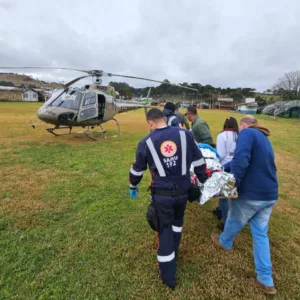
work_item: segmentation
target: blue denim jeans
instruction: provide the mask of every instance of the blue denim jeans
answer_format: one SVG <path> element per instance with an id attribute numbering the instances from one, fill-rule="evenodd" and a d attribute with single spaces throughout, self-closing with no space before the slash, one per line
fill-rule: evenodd
<path id="1" fill-rule="evenodd" d="M 229 206 L 228 205 L 228 199 L 226 198 L 221 198 L 220 197 L 218 206 L 222 213 L 222 220 L 224 225 L 224 227 L 227 219 L 227 218 Z"/>
<path id="2" fill-rule="evenodd" d="M 229 210 L 228 215 L 223 233 L 220 236 L 219 242 L 227 249 L 231 249 L 234 240 L 237 234 L 242 230 L 245 225 L 249 222 L 250 227 L 253 239 L 253 246 L 255 267 L 258 281 L 266 286 L 274 286 L 272 275 L 272 267 L 268 234 L 268 225 L 272 209 L 277 200 L 271 201 L 258 201 L 239 199 L 229 199 Z"/>

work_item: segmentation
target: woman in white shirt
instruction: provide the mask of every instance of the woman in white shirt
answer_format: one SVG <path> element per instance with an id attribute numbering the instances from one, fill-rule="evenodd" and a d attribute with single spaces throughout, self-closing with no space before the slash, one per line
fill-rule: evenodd
<path id="1" fill-rule="evenodd" d="M 236 146 L 237 138 L 238 138 L 239 130 L 238 124 L 236 119 L 232 117 L 228 117 L 225 121 L 222 132 L 217 136 L 217 151 L 220 157 L 220 162 L 222 166 L 223 166 L 232 160 Z M 228 198 L 219 198 L 219 206 L 212 211 L 218 218 L 223 220 L 222 224 L 218 227 L 223 231 L 227 217 L 228 211 Z M 229 170 L 224 169 L 228 172 Z"/>

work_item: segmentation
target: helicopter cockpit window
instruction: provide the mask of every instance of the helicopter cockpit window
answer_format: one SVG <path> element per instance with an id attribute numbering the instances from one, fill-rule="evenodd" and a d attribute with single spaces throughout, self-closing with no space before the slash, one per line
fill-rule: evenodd
<path id="1" fill-rule="evenodd" d="M 95 93 L 87 93 L 84 98 L 83 106 L 86 106 L 91 105 L 96 103 L 96 97 Z"/>
<path id="2" fill-rule="evenodd" d="M 74 110 L 78 110 L 79 109 L 82 95 L 80 92 L 72 90 L 68 90 L 67 92 L 61 94 L 51 105 L 54 106 L 66 108 Z M 48 102 L 50 100 L 49 98 Z"/>
<path id="3" fill-rule="evenodd" d="M 45 106 L 46 106 L 50 105 L 53 101 L 55 99 L 65 91 L 61 89 L 59 90 L 57 90 L 53 91 L 53 92 L 49 99 L 45 102 Z"/>

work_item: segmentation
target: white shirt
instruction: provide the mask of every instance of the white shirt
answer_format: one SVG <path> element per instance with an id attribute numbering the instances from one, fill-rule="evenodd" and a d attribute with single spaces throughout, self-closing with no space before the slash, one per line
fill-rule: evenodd
<path id="1" fill-rule="evenodd" d="M 232 131 L 222 131 L 217 137 L 217 151 L 221 158 L 220 157 L 220 162 L 222 166 L 228 162 L 232 160 L 233 156 L 236 146 L 237 137 L 237 133 Z"/>

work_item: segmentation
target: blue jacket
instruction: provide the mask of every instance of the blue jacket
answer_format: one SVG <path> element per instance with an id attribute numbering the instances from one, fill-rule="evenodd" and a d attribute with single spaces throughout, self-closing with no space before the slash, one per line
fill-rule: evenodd
<path id="1" fill-rule="evenodd" d="M 269 133 L 268 129 L 258 125 L 256 125 L 257 128 L 248 128 L 244 129 L 240 132 L 236 147 L 235 153 L 230 165 L 231 173 L 235 176 L 238 189 L 239 198 L 250 200 L 278 200 L 278 185 L 276 173 L 277 171 L 274 159 L 274 153 L 270 142 L 267 136 Z"/>
<path id="2" fill-rule="evenodd" d="M 130 183 L 133 187 L 140 183 L 148 164 L 152 177 L 152 187 L 160 188 L 170 190 L 182 189 L 187 192 L 191 186 L 190 172 L 189 172 L 192 162 L 194 167 L 194 171 L 198 178 L 202 184 L 207 179 L 206 168 L 206 164 L 200 151 L 195 143 L 191 132 L 180 128 L 170 126 L 154 130 L 139 143 L 136 152 L 136 159 L 130 171 L 129 176 Z"/>
<path id="3" fill-rule="evenodd" d="M 179 127 L 179 122 L 180 124 L 179 120 L 176 115 L 172 111 L 167 109 L 163 109 L 163 113 L 164 115 L 167 119 L 167 125 L 170 126 Z"/>

